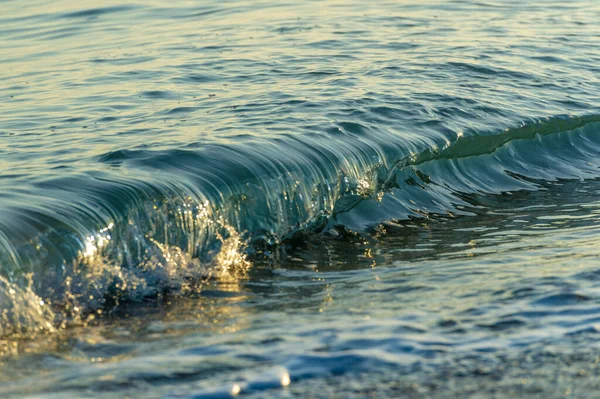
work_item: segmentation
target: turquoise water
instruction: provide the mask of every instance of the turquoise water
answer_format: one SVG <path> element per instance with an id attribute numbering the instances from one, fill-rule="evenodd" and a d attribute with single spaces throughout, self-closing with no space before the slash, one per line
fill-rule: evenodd
<path id="1" fill-rule="evenodd" d="M 600 4 L 594 1 L 546 2 L 400 1 L 369 4 L 347 1 L 273 2 L 57 1 L 3 1 L 0 26 L 0 397 L 144 397 L 148 398 L 269 397 L 594 397 L 600 386 L 600 245 Z"/>

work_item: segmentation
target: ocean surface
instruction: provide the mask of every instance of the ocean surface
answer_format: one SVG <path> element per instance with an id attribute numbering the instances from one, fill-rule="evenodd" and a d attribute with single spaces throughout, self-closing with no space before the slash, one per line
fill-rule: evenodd
<path id="1" fill-rule="evenodd" d="M 304 1 L 149 1 L 0 0 L 0 398 L 272 398 L 503 397 L 599 397 L 600 378 L 600 2 L 593 0 L 552 1 L 422 0 L 363 2 L 344 0 Z"/>

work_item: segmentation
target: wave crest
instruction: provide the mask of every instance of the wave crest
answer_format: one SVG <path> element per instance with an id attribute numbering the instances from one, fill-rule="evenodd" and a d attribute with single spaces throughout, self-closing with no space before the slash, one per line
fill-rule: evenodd
<path id="1" fill-rule="evenodd" d="M 1 336 L 53 330 L 73 321 L 85 322 L 92 314 L 125 301 L 137 300 L 171 291 L 197 290 L 198 283 L 210 278 L 243 279 L 251 267 L 252 256 L 270 256 L 279 244 L 315 234 L 336 234 L 342 230 L 366 235 L 377 223 L 439 214 L 468 215 L 466 193 L 492 194 L 537 189 L 536 180 L 598 178 L 600 165 L 600 116 L 581 117 L 556 117 L 527 123 L 499 134 L 459 135 L 455 141 L 413 152 L 415 146 L 394 142 L 359 141 L 339 145 L 308 138 L 300 143 L 296 138 L 268 143 L 263 152 L 251 145 L 240 148 L 213 147 L 196 151 L 138 152 L 121 150 L 118 157 L 106 154 L 98 160 L 122 171 L 137 171 L 138 178 L 98 174 L 73 181 L 48 183 L 44 206 L 9 204 L 0 228 L 12 236 L 1 235 L 0 280 Z"/>

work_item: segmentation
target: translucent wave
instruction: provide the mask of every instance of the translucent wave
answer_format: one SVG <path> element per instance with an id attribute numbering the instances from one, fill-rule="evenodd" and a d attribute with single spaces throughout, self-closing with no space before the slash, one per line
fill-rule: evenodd
<path id="1" fill-rule="evenodd" d="M 105 154 L 97 160 L 107 168 L 38 184 L 46 195 L 29 201 L 5 200 L 0 225 L 0 271 L 1 335 L 30 334 L 40 330 L 52 331 L 71 322 L 83 322 L 123 301 L 139 300 L 168 291 L 196 290 L 206 278 L 244 278 L 254 256 L 269 257 L 279 245 L 313 235 L 367 234 L 377 223 L 436 215 L 467 215 L 468 194 L 492 194 L 539 189 L 538 181 L 597 178 L 600 172 L 600 115 L 577 117 L 557 117 L 528 122 L 500 133 L 458 134 L 453 143 L 405 142 L 392 136 L 325 141 L 322 136 L 257 140 L 229 146 L 209 145 L 196 149 L 157 151 L 118 151 Z"/>

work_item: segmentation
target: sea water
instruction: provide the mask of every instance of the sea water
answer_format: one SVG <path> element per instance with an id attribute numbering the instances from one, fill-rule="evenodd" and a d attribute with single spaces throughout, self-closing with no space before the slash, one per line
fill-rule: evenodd
<path id="1" fill-rule="evenodd" d="M 593 1 L 291 1 L 74 1 L 4 0 L 0 9 L 0 396 L 61 398 L 396 397 L 595 397 L 600 387 L 600 3 Z"/>

